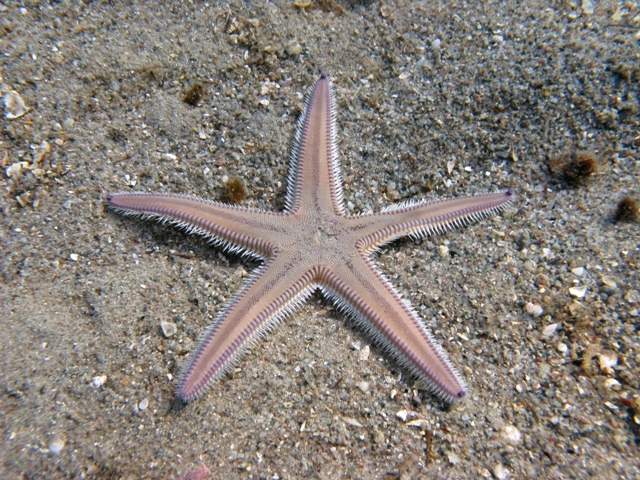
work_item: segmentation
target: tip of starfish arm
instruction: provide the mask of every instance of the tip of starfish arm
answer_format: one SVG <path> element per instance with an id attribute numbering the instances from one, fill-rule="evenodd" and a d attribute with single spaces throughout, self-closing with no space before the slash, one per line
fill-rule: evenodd
<path id="1" fill-rule="evenodd" d="M 327 74 L 324 72 L 323 71 L 320 75 L 320 79 L 325 79 L 327 78 Z"/>

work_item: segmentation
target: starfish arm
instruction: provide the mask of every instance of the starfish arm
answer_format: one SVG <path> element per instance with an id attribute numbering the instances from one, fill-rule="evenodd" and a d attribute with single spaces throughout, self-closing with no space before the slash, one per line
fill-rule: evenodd
<path id="1" fill-rule="evenodd" d="M 496 214 L 504 208 L 515 198 L 511 189 L 503 192 L 464 197 L 432 202 L 405 203 L 388 208 L 381 212 L 352 218 L 355 222 L 363 222 L 363 231 L 369 232 L 362 236 L 358 246 L 366 253 L 380 246 L 405 236 L 419 238 L 435 233 L 441 233 L 452 228 L 464 225 L 472 221 L 476 221 L 491 215 Z"/>
<path id="2" fill-rule="evenodd" d="M 302 211 L 311 212 L 333 212 L 337 215 L 344 215 L 343 194 L 340 166 L 337 155 L 335 109 L 331 80 L 323 73 L 311 89 L 306 98 L 303 113 L 298 120 L 291 158 L 287 185 L 286 210 L 294 212 Z"/>
<path id="3" fill-rule="evenodd" d="M 315 291 L 317 273 L 314 268 L 305 269 L 295 254 L 284 254 L 275 256 L 251 275 L 243 287 L 218 315 L 212 324 L 203 334 L 198 346 L 181 373 L 178 387 L 176 391 L 177 396 L 187 402 L 199 397 L 211 382 L 225 373 L 244 352 L 265 335 L 283 318 L 304 302 Z"/>
<path id="4" fill-rule="evenodd" d="M 281 227 L 283 214 L 270 213 L 181 195 L 134 193 L 107 194 L 105 198 L 108 206 L 117 212 L 125 215 L 156 219 L 162 222 L 176 225 L 184 229 L 189 233 L 195 233 L 205 236 L 215 244 L 224 248 L 231 252 L 240 254 L 247 253 L 262 259 L 268 257 L 273 249 L 272 239 L 276 238 Z"/>
<path id="5" fill-rule="evenodd" d="M 361 328 L 392 357 L 424 383 L 434 393 L 447 402 L 452 402 L 465 396 L 466 390 L 465 383 L 450 362 L 446 354 L 423 324 L 412 307 L 374 266 L 362 252 L 360 256 L 356 256 L 335 267 L 319 282 L 321 290 L 342 310 L 353 318 L 357 325 Z"/>

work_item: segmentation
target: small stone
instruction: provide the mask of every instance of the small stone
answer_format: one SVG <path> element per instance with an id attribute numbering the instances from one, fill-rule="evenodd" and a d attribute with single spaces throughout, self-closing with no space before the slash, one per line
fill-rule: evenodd
<path id="1" fill-rule="evenodd" d="M 291 56 L 295 56 L 299 55 L 303 52 L 303 48 L 302 47 L 297 40 L 298 39 L 294 39 L 288 43 L 285 48 L 287 54 Z"/>
<path id="2" fill-rule="evenodd" d="M 592 0 L 582 0 L 581 4 L 583 12 L 587 15 L 589 15 L 593 14 L 595 9 L 594 4 Z"/>
<path id="3" fill-rule="evenodd" d="M 584 310 L 584 305 L 579 302 L 575 301 L 573 301 L 569 306 L 569 311 L 572 316 L 575 316 Z"/>
<path id="4" fill-rule="evenodd" d="M 578 268 L 574 268 L 570 271 L 573 271 L 571 272 L 578 276 L 582 276 L 584 274 L 585 270 L 583 267 L 576 267 Z"/>
<path id="5" fill-rule="evenodd" d="M 557 348 L 558 352 L 565 354 L 567 353 L 569 349 L 567 345 L 564 343 L 559 343 L 556 348 Z"/>
<path id="6" fill-rule="evenodd" d="M 210 471 L 204 463 L 201 464 L 187 472 L 182 475 L 178 480 L 207 480 L 210 476 Z"/>
<path id="7" fill-rule="evenodd" d="M 408 417 L 409 411 L 405 409 L 402 409 L 396 413 L 396 416 L 402 420 L 405 423 Z"/>
<path id="8" fill-rule="evenodd" d="M 510 477 L 510 472 L 504 468 L 503 464 L 498 464 L 493 467 L 493 474 L 497 480 L 505 480 Z"/>
<path id="9" fill-rule="evenodd" d="M 587 287 L 583 285 L 582 286 L 572 287 L 569 289 L 569 293 L 573 296 L 578 298 L 582 298 L 586 295 Z"/>
<path id="10" fill-rule="evenodd" d="M 454 465 L 460 462 L 460 456 L 453 452 L 448 452 L 447 455 L 448 459 L 450 464 Z"/>
<path id="11" fill-rule="evenodd" d="M 446 245 L 442 245 L 438 247 L 438 251 L 441 257 L 447 257 L 449 253 L 449 249 Z"/>
<path id="12" fill-rule="evenodd" d="M 78 261 L 79 257 L 79 255 L 75 253 L 71 253 L 69 256 L 69 259 L 72 261 Z"/>
<path id="13" fill-rule="evenodd" d="M 66 445 L 66 437 L 63 435 L 55 435 L 51 440 L 48 445 L 49 452 L 54 455 L 58 455 Z"/>
<path id="14" fill-rule="evenodd" d="M 378 445 L 381 445 L 385 443 L 385 438 L 384 434 L 381 430 L 376 428 L 373 433 L 373 442 Z"/>
<path id="15" fill-rule="evenodd" d="M 504 43 L 504 37 L 501 35 L 493 35 L 491 39 L 492 43 L 500 44 Z"/>
<path id="16" fill-rule="evenodd" d="M 368 382 L 362 381 L 360 382 L 359 382 L 355 385 L 364 393 L 368 393 L 370 390 L 370 385 Z"/>
<path id="17" fill-rule="evenodd" d="M 72 128 L 75 124 L 75 120 L 72 118 L 68 117 L 64 119 L 62 123 L 62 127 L 65 129 L 69 129 Z"/>
<path id="18" fill-rule="evenodd" d="M 370 347 L 367 345 L 360 351 L 359 356 L 359 360 L 362 361 L 366 361 L 369 359 L 370 353 Z"/>
<path id="19" fill-rule="evenodd" d="M 526 312 L 536 318 L 541 316 L 544 310 L 543 309 L 540 305 L 529 302 L 527 302 L 524 308 Z"/>
<path id="20" fill-rule="evenodd" d="M 176 334 L 177 332 L 177 327 L 174 323 L 166 321 L 162 321 L 160 324 L 163 334 L 166 338 L 168 338 Z"/>
<path id="21" fill-rule="evenodd" d="M 602 282 L 604 286 L 608 287 L 612 290 L 615 290 L 617 287 L 617 283 L 612 278 L 605 276 L 602 277 Z"/>
<path id="22" fill-rule="evenodd" d="M 519 445 L 522 441 L 522 436 L 520 432 L 516 427 L 511 425 L 506 425 L 502 430 L 502 436 L 506 441 L 512 445 Z"/>
<path id="23" fill-rule="evenodd" d="M 148 398 L 146 398 L 141 401 L 140 401 L 138 406 L 139 410 L 143 411 L 147 409 L 149 405 L 149 401 Z"/>
<path id="24" fill-rule="evenodd" d="M 101 376 L 97 376 L 93 377 L 92 381 L 93 385 L 97 387 L 101 386 L 106 382 L 108 377 L 105 375 L 99 375 Z"/>

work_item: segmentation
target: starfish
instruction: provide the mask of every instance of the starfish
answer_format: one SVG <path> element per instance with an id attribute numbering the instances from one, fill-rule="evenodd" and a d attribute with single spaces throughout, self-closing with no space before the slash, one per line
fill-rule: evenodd
<path id="1" fill-rule="evenodd" d="M 330 79 L 323 73 L 307 94 L 303 112 L 297 124 L 289 169 L 284 212 L 273 212 L 210 201 L 186 195 L 143 193 L 109 193 L 105 198 L 107 205 L 120 214 L 156 219 L 204 236 L 214 244 L 230 252 L 260 259 L 263 263 L 252 272 L 242 287 L 226 305 L 207 329 L 180 375 L 176 395 L 187 403 L 202 394 L 215 378 L 222 376 L 245 351 L 318 290 L 348 316 L 386 352 L 444 401 L 452 402 L 465 396 L 467 390 L 463 380 L 412 307 L 374 265 L 372 258 L 381 246 L 405 236 L 418 238 L 443 231 L 497 213 L 514 198 L 512 190 L 433 202 L 424 201 L 404 202 L 377 213 L 349 214 L 345 211 L 340 168 L 336 144 L 335 102 Z"/>

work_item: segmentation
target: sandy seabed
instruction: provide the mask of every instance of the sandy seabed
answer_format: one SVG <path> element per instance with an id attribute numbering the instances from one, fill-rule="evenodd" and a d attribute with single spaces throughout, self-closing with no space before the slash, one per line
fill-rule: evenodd
<path id="1" fill-rule="evenodd" d="M 180 478 L 204 464 L 214 479 L 638 478 L 640 430 L 640 240 L 638 222 L 614 222 L 617 203 L 626 196 L 639 200 L 640 11 L 632 2 L 451 1 L 343 2 L 258 2 L 5 2 L 0 8 L 0 72 L 4 97 L 12 99 L 0 121 L 0 253 L 0 383 L 0 477 L 8 479 L 107 478 Z M 239 178 L 248 190 L 243 205 L 277 211 L 283 208 L 289 148 L 304 94 L 321 70 L 333 77 L 338 107 L 338 135 L 348 211 L 379 210 L 396 201 L 456 196 L 512 188 L 518 199 L 503 215 L 439 236 L 385 246 L 376 263 L 417 310 L 469 384 L 468 399 L 449 408 L 417 387 L 413 380 L 319 295 L 280 325 L 198 400 L 182 407 L 174 398 L 176 378 L 199 336 L 257 263 L 212 249 L 205 240 L 162 225 L 124 218 L 105 210 L 102 194 L 108 191 L 152 191 L 222 198 L 229 178 Z M 581 154 L 593 159 L 594 173 L 575 161 Z M 203 97 L 183 101 L 196 83 Z M 171 324 L 176 332 L 167 338 L 160 326 Z"/>

